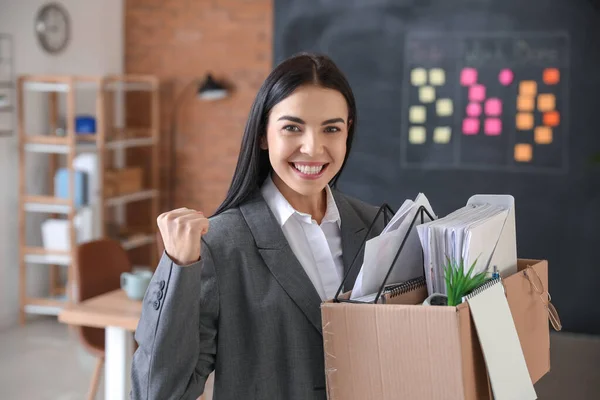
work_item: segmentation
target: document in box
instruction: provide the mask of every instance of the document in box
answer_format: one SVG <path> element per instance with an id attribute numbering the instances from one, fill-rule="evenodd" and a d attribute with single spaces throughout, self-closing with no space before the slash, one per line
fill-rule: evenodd
<path id="1" fill-rule="evenodd" d="M 451 213 L 445 217 L 418 226 L 417 229 L 424 255 L 425 275 L 429 294 L 440 293 L 445 295 L 447 291 L 444 277 L 447 258 L 458 264 L 463 261 L 466 272 L 475 263 L 473 274 L 487 270 L 490 274 L 495 266 L 502 277 L 506 277 L 516 271 L 516 243 L 514 215 L 514 200 L 512 196 L 502 195 L 477 195 L 470 198 L 466 206 Z"/>
<path id="2" fill-rule="evenodd" d="M 422 222 L 418 216 L 410 233 L 409 228 L 418 211 L 420 206 L 424 206 L 431 215 L 436 217 L 426 196 L 420 193 L 413 202 L 407 199 L 384 229 L 380 235 L 366 242 L 363 262 L 351 294 L 351 299 L 375 293 L 379 290 L 392 263 L 407 233 L 409 234 L 404 247 L 397 260 L 388 279 L 387 283 L 400 283 L 423 275 L 423 260 L 422 249 L 415 226 Z M 424 222 L 430 221 L 429 217 L 424 213 Z"/>
<path id="3" fill-rule="evenodd" d="M 537 398 L 519 339 L 501 280 L 497 279 L 488 283 L 468 297 L 467 300 L 481 346 L 489 376 L 494 399 L 499 400 L 529 400 Z"/>

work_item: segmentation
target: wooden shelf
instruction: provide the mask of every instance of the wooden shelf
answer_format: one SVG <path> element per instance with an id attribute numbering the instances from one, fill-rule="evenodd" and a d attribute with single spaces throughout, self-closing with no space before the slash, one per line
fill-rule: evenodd
<path id="1" fill-rule="evenodd" d="M 108 206 L 113 206 L 122 205 L 133 202 L 151 199 L 158 197 L 158 191 L 154 189 L 150 189 L 152 190 L 147 190 L 118 196 L 107 199 L 105 203 Z"/>
<path id="2" fill-rule="evenodd" d="M 24 311 L 29 314 L 58 315 L 63 309 L 67 303 L 67 295 L 59 295 L 46 298 L 28 298 L 25 300 Z"/>
<path id="3" fill-rule="evenodd" d="M 71 210 L 71 206 L 68 199 L 59 198 L 50 196 L 24 196 L 23 201 L 25 210 L 31 212 L 53 213 L 64 214 L 68 214 Z"/>
<path id="4" fill-rule="evenodd" d="M 39 265 L 50 270 L 50 294 L 57 294 L 63 285 L 59 267 L 66 267 L 66 287 L 72 287 L 77 278 L 74 268 L 79 235 L 68 235 L 71 239 L 62 245 L 69 251 L 59 251 L 27 246 L 27 212 L 61 215 L 71 225 L 82 207 L 73 207 L 73 197 L 67 199 L 50 196 L 33 196 L 26 192 L 27 180 L 25 164 L 26 152 L 47 153 L 48 168 L 43 172 L 51 186 L 58 167 L 64 167 L 73 173 L 77 154 L 83 152 L 96 153 L 95 162 L 98 186 L 90 201 L 92 222 L 91 231 L 91 240 L 106 237 L 109 226 L 108 215 L 114 215 L 117 219 L 116 224 L 122 224 L 127 220 L 118 220 L 128 211 L 124 207 L 127 203 L 150 200 L 149 219 L 155 219 L 159 212 L 159 143 L 160 137 L 159 82 L 156 77 L 143 75 L 111 75 L 89 77 L 72 75 L 20 75 L 16 81 L 15 108 L 18 113 L 16 129 L 19 141 L 19 231 L 20 253 L 19 267 L 20 319 L 22 325 L 25 321 L 24 313 L 56 314 L 73 299 L 63 297 L 59 298 L 31 299 L 26 294 L 28 271 L 29 265 Z M 106 179 L 104 174 L 110 170 L 132 165 L 127 159 L 129 152 L 118 151 L 137 147 L 151 147 L 150 168 L 145 171 L 148 182 L 147 189 L 107 198 L 103 185 Z M 109 107 L 120 107 L 113 91 L 141 90 L 149 91 L 149 121 L 141 127 L 113 128 L 119 111 Z M 47 122 L 48 130 L 51 134 L 25 131 L 25 123 L 29 118 L 23 105 L 26 91 L 41 92 L 48 99 Z M 78 98 L 75 93 L 81 89 L 89 89 L 96 99 L 93 114 L 96 121 L 96 132 L 92 134 L 74 133 Z M 151 232 L 128 236 L 119 242 L 125 250 L 147 247 L 151 265 L 157 263 L 155 235 Z M 57 136 L 53 133 L 60 127 L 59 115 L 67 121 L 66 136 Z M 61 99 L 66 99 L 66 107 L 61 107 Z"/>
<path id="5" fill-rule="evenodd" d="M 121 242 L 122 245 L 125 250 L 129 250 L 151 244 L 155 242 L 155 235 L 137 235 Z"/>

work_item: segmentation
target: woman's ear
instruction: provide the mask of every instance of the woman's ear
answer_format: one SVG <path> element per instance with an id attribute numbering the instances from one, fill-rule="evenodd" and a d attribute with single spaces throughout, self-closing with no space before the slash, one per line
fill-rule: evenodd
<path id="1" fill-rule="evenodd" d="M 348 121 L 348 130 L 350 129 L 353 123 L 353 121 L 354 120 L 350 119 Z"/>
<path id="2" fill-rule="evenodd" d="M 260 148 L 263 150 L 267 150 L 268 148 L 268 143 L 267 139 L 266 134 L 265 134 L 260 137 Z"/>

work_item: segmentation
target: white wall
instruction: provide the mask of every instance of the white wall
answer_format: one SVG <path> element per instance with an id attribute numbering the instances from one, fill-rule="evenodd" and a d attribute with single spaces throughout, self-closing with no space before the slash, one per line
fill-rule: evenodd
<path id="1" fill-rule="evenodd" d="M 34 35 L 34 18 L 38 10 L 47 0 L 0 0 L 0 33 L 8 33 L 13 35 L 15 52 L 15 74 L 73 74 L 90 75 L 110 73 L 122 73 L 124 61 L 123 0 L 60 0 L 70 13 L 72 29 L 70 43 L 66 50 L 59 55 L 50 55 L 45 53 L 38 44 Z M 17 202 L 18 174 L 16 131 L 12 138 L 0 138 L 0 330 L 16 323 L 19 309 L 18 292 L 19 275 L 18 270 L 18 206 Z M 27 129 L 43 129 L 46 115 L 45 103 L 38 100 L 27 100 Z M 43 294 L 47 285 L 47 267 L 36 265 L 28 266 L 30 283 L 28 287 L 29 294 Z M 32 160 L 27 167 L 27 176 L 32 178 L 27 184 L 37 192 L 46 180 L 41 176 L 34 177 L 33 167 L 44 167 L 44 159 L 39 157 Z M 39 221 L 29 221 L 28 228 L 28 244 L 39 245 Z"/>

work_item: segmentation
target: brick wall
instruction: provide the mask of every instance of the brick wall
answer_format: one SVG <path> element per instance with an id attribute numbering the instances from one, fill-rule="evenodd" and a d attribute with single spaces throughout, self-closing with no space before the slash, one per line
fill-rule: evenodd
<path id="1" fill-rule="evenodd" d="M 169 126 L 175 99 L 182 98 L 178 114 L 178 122 L 173 207 L 188 207 L 202 210 L 208 214 L 212 213 L 224 197 L 234 169 L 243 130 L 250 106 L 257 91 L 272 67 L 272 0 L 125 0 L 125 72 L 154 74 L 163 81 L 161 96 L 161 185 L 163 189 L 161 212 L 168 206 L 166 189 L 169 177 Z M 233 87 L 232 95 L 226 99 L 214 102 L 205 102 L 194 98 L 195 88 L 188 83 L 204 76 L 209 70 L 217 79 L 223 79 Z M 128 102 L 128 120 L 135 119 L 137 104 L 133 96 Z"/>

